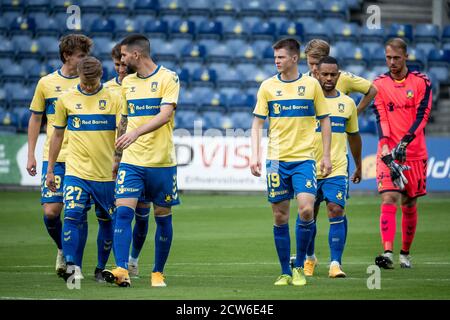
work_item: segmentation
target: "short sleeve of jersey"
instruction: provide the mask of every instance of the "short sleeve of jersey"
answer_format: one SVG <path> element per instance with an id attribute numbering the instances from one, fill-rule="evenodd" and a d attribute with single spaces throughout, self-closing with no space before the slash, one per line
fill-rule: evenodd
<path id="1" fill-rule="evenodd" d="M 346 132 L 350 134 L 356 133 L 359 132 L 358 119 L 357 114 L 357 110 L 356 106 L 352 100 L 351 104 L 352 112 L 347 122 L 346 128 Z"/>
<path id="2" fill-rule="evenodd" d="M 42 78 L 38 83 L 36 87 L 34 95 L 30 106 L 30 110 L 35 113 L 44 113 L 45 111 L 45 99 L 43 89 Z"/>
<path id="3" fill-rule="evenodd" d="M 341 73 L 340 80 L 342 83 L 342 88 L 337 88 L 342 91 L 346 94 L 348 94 L 352 92 L 358 92 L 363 94 L 366 95 L 370 89 L 371 83 L 370 81 L 366 79 L 345 71 Z"/>
<path id="4" fill-rule="evenodd" d="M 258 117 L 264 119 L 268 116 L 269 112 L 268 105 L 268 101 L 266 97 L 266 93 L 265 89 L 263 85 L 261 85 L 258 91 L 257 96 L 257 100 L 256 105 L 254 109 L 253 114 Z"/>
<path id="5" fill-rule="evenodd" d="M 314 104 L 315 108 L 316 116 L 319 119 L 323 118 L 329 115 L 330 113 L 329 107 L 324 95 L 321 87 L 318 81 L 317 80 L 313 82 L 315 87 L 314 90 Z"/>
<path id="6" fill-rule="evenodd" d="M 180 87 L 179 79 L 177 74 L 172 72 L 168 77 L 167 83 L 163 90 L 162 95 L 161 105 L 166 104 L 171 104 L 175 106 L 173 107 L 176 107 L 178 100 L 179 95 Z"/>
<path id="7" fill-rule="evenodd" d="M 63 99 L 59 98 L 56 102 L 55 107 L 55 116 L 53 126 L 56 128 L 65 128 L 67 125 L 67 110 L 64 106 Z"/>

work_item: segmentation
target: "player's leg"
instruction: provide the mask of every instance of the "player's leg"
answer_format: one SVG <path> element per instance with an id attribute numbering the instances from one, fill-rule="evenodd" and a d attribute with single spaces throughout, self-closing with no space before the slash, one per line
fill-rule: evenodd
<path id="1" fill-rule="evenodd" d="M 153 201 L 154 211 L 154 216 L 156 224 L 155 241 L 155 252 L 154 267 L 151 276 L 151 285 L 154 287 L 166 287 L 164 272 L 164 267 L 168 258 L 170 251 L 173 236 L 172 217 L 172 206 L 180 205 L 177 186 L 177 168 L 175 166 L 164 168 L 146 168 L 146 183 L 145 187 L 146 193 L 146 200 Z"/>
<path id="2" fill-rule="evenodd" d="M 144 199 L 139 199 L 136 209 L 135 214 L 135 223 L 133 229 L 133 237 L 131 251 L 129 258 L 128 268 L 130 276 L 139 276 L 138 261 L 140 253 L 145 241 L 148 232 L 148 228 L 150 211 L 150 203 L 142 201 Z"/>
<path id="3" fill-rule="evenodd" d="M 55 243 L 57 247 L 57 253 L 55 269 L 58 275 L 62 275 L 66 269 L 66 265 L 63 254 L 62 247 L 62 227 L 61 214 L 63 207 L 63 190 L 65 170 L 65 163 L 56 163 L 54 168 L 55 180 L 57 191 L 53 192 L 48 189 L 46 185 L 46 178 L 48 161 L 44 161 L 42 169 L 41 186 L 41 205 L 42 203 L 44 213 L 43 220 L 48 233 Z"/>
<path id="4" fill-rule="evenodd" d="M 77 253 L 80 243 L 79 244 L 80 238 L 79 227 L 84 214 L 84 210 L 89 203 L 90 199 L 90 189 L 85 180 L 72 176 L 66 176 L 64 184 L 64 214 L 63 237 L 62 243 L 64 255 L 67 265 L 67 270 L 63 276 L 66 281 L 75 271 L 76 278 L 83 279 L 80 267 L 77 263 Z"/>
<path id="5" fill-rule="evenodd" d="M 333 278 L 337 278 L 346 277 L 345 273 L 341 270 L 342 259 L 345 243 L 345 236 L 344 213 L 344 209 L 341 205 L 331 202 L 330 201 L 327 205 L 328 216 L 330 225 L 329 232 L 329 237 L 328 239 L 330 251 L 330 260 L 329 277 Z"/>
<path id="6" fill-rule="evenodd" d="M 88 218 L 87 214 L 90 209 L 90 204 L 83 212 L 83 213 L 80 219 L 80 223 L 78 227 L 79 231 L 79 243 L 75 256 L 75 264 L 81 267 L 79 268 L 82 269 L 82 264 L 85 246 L 87 241 L 88 231 Z"/>
<path id="7" fill-rule="evenodd" d="M 274 284 L 277 285 L 288 285 L 292 283 L 292 271 L 290 267 L 290 250 L 289 215 L 290 200 L 293 196 L 292 180 L 286 167 L 288 163 L 270 160 L 266 160 L 268 200 L 271 203 L 274 221 L 273 232 L 275 245 L 281 268 L 281 274 Z"/>

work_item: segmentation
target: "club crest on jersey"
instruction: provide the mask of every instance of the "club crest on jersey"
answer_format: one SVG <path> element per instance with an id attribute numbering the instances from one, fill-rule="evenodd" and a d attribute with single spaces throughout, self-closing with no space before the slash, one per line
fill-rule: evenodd
<path id="1" fill-rule="evenodd" d="M 105 110 L 106 108 L 106 100 L 99 100 L 99 109 L 101 110 Z"/>
<path id="2" fill-rule="evenodd" d="M 276 96 L 282 96 L 283 95 L 281 90 L 277 90 L 276 92 Z"/>
<path id="3" fill-rule="evenodd" d="M 172 198 L 172 196 L 168 194 L 166 194 L 165 199 L 166 204 L 167 203 L 171 202 Z"/>
<path id="4" fill-rule="evenodd" d="M 307 180 L 305 185 L 306 189 L 307 187 L 308 189 L 313 187 L 313 184 L 311 180 Z"/>
<path id="5" fill-rule="evenodd" d="M 406 95 L 408 99 L 410 99 L 414 97 L 414 95 L 413 90 L 409 89 L 406 91 Z"/>
<path id="6" fill-rule="evenodd" d="M 300 96 L 304 96 L 305 92 L 305 86 L 299 86 L 298 89 L 298 95 Z"/>
<path id="7" fill-rule="evenodd" d="M 340 191 L 339 191 L 336 196 L 336 197 L 338 200 L 342 200 L 343 198 L 343 193 Z"/>
<path id="8" fill-rule="evenodd" d="M 81 122 L 80 118 L 76 117 L 74 117 L 72 121 L 72 123 L 73 127 L 78 129 L 79 127 L 80 129 L 81 123 Z"/>
<path id="9" fill-rule="evenodd" d="M 339 103 L 338 106 L 338 111 L 341 113 L 343 113 L 345 109 L 345 105 L 343 103 Z"/>
<path id="10" fill-rule="evenodd" d="M 277 103 L 276 102 L 273 106 L 274 112 L 274 114 L 280 114 L 281 110 L 281 105 Z"/>
<path id="11" fill-rule="evenodd" d="M 158 86 L 158 82 L 152 82 L 151 85 L 151 92 L 156 92 Z"/>

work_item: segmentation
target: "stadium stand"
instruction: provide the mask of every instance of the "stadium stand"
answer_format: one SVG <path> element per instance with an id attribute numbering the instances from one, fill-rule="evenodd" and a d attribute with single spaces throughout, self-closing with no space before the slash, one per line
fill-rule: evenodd
<path id="1" fill-rule="evenodd" d="M 450 52 L 450 25 L 441 27 L 428 23 L 392 23 L 380 29 L 370 29 L 351 18 L 353 10 L 361 11 L 364 3 L 360 0 L 307 1 L 283 0 L 278 1 L 258 0 L 251 1 L 241 0 L 144 0 L 136 1 L 114 0 L 105 2 L 100 0 L 72 1 L 81 7 L 81 26 L 74 32 L 82 32 L 92 37 L 95 45 L 93 54 L 104 62 L 104 81 L 115 76 L 110 56 L 111 47 L 126 35 L 135 32 L 142 32 L 151 39 L 152 54 L 157 62 L 178 72 L 182 87 L 176 119 L 177 126 L 192 130 L 194 119 L 203 119 L 205 127 L 224 129 L 234 125 L 249 128 L 257 89 L 262 80 L 277 73 L 273 63 L 272 43 L 280 37 L 293 36 L 303 43 L 313 38 L 323 38 L 332 44 L 332 54 L 337 56 L 343 69 L 373 80 L 378 74 L 386 72 L 383 44 L 388 37 L 394 36 L 406 39 L 410 45 L 409 68 L 427 73 L 433 81 L 434 100 L 438 98 L 441 85 L 449 86 Z M 74 30 L 67 30 L 67 7 L 72 2 L 64 0 L 1 0 L 0 6 L 0 131 L 25 131 L 27 114 L 24 110 L 29 104 L 38 79 L 59 67 L 58 37 Z M 361 131 L 375 134 L 376 129 L 369 110 L 360 119 Z M 304 59 L 300 65 L 300 71 L 305 72 L 307 67 Z M 357 100 L 361 96 L 351 96 Z"/>

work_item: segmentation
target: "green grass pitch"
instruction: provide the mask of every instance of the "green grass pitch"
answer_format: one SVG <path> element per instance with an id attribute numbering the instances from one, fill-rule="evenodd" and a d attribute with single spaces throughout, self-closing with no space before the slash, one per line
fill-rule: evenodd
<path id="1" fill-rule="evenodd" d="M 397 214 L 397 233 L 395 247 L 396 269 L 381 271 L 381 289 L 369 290 L 367 286 L 367 267 L 373 264 L 374 257 L 381 252 L 379 229 L 379 196 L 353 196 L 348 203 L 349 231 L 346 249 L 344 253 L 343 268 L 347 275 L 346 279 L 328 279 L 328 221 L 323 207 L 319 216 L 316 252 L 320 263 L 313 278 L 309 278 L 306 287 L 274 287 L 273 283 L 280 272 L 273 239 L 271 210 L 264 195 L 182 195 L 182 204 L 174 209 L 174 237 L 171 253 L 165 270 L 168 288 L 150 288 L 149 276 L 153 262 L 153 242 L 155 223 L 151 217 L 149 233 L 140 258 L 140 278 L 132 280 L 132 288 L 121 288 L 108 284 L 98 284 L 92 279 L 96 261 L 96 235 L 98 226 L 92 209 L 89 216 L 89 235 L 85 253 L 83 271 L 85 278 L 81 283 L 81 289 L 69 290 L 64 283 L 54 272 L 56 249 L 44 228 L 38 192 L 0 192 L 0 271 L 2 279 L 0 286 L 0 299 L 118 299 L 165 299 L 169 300 L 214 299 L 222 300 L 233 299 L 241 300 L 318 299 L 450 299 L 450 199 L 442 196 L 427 196 L 419 200 L 419 220 L 415 242 L 412 249 L 413 269 L 400 269 L 398 263 L 401 235 L 400 209 Z M 291 248 L 295 251 L 294 225 L 296 208 L 291 205 Z M 114 260 L 111 254 L 108 266 L 112 265 Z"/>

